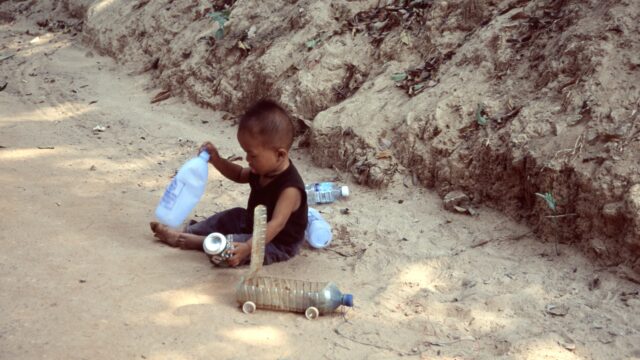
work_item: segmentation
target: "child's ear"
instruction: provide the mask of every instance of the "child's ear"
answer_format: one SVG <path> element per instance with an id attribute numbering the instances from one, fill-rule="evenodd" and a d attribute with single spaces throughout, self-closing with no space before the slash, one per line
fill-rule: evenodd
<path id="1" fill-rule="evenodd" d="M 279 160 L 282 159 L 286 159 L 288 156 L 288 152 L 287 150 L 283 148 L 279 148 L 277 152 L 279 154 L 277 155 Z"/>

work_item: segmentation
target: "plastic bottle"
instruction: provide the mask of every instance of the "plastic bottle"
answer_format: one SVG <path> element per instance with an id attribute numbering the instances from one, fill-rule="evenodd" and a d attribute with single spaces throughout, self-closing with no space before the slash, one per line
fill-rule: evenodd
<path id="1" fill-rule="evenodd" d="M 241 304 L 245 313 L 253 313 L 256 308 L 297 312 L 303 312 L 307 318 L 313 319 L 322 314 L 333 312 L 341 305 L 349 307 L 353 307 L 353 296 L 349 294 L 342 294 L 335 284 L 331 282 L 317 282 L 258 276 L 241 282 L 238 286 L 236 292 L 236 299 Z"/>
<path id="2" fill-rule="evenodd" d="M 236 298 L 245 313 L 253 313 L 257 307 L 276 310 L 299 312 L 304 312 L 307 319 L 315 319 L 321 314 L 333 311 L 341 305 L 351 307 L 353 306 L 353 296 L 349 294 L 342 294 L 334 284 L 329 282 L 317 282 L 269 277 L 258 275 L 262 267 L 264 255 L 266 232 L 266 208 L 262 205 L 257 205 L 254 211 L 254 219 L 250 269 L 248 274 L 240 280 L 236 288 Z"/>
<path id="3" fill-rule="evenodd" d="M 319 249 L 328 246 L 332 239 L 332 232 L 329 224 L 320 214 L 316 209 L 309 207 L 308 210 L 308 224 L 305 233 L 307 241 L 312 247 Z"/>
<path id="4" fill-rule="evenodd" d="M 208 174 L 208 162 L 210 156 L 208 152 L 203 151 L 196 157 L 189 160 L 181 167 L 176 175 L 166 189 L 156 209 L 156 216 L 160 222 L 171 227 L 177 227 L 182 223 L 193 209 L 200 199 L 205 190 Z"/>
<path id="5" fill-rule="evenodd" d="M 336 200 L 341 197 L 349 197 L 349 188 L 346 186 L 339 186 L 338 184 L 331 182 L 320 182 L 318 183 L 313 183 L 305 185 L 305 189 L 307 194 L 307 203 L 310 205 L 326 203 L 330 203 Z"/>

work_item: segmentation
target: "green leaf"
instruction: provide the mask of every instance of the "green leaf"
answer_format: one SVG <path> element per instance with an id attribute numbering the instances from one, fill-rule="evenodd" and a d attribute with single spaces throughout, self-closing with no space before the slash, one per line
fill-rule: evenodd
<path id="1" fill-rule="evenodd" d="M 224 28 L 222 27 L 220 27 L 215 33 L 214 35 L 217 40 L 219 40 L 223 38 L 224 36 Z"/>
<path id="2" fill-rule="evenodd" d="M 214 35 L 217 40 L 221 40 L 224 36 L 224 25 L 228 20 L 230 12 L 227 10 L 224 11 L 220 12 L 214 12 L 208 13 L 208 15 L 211 19 L 217 23 L 219 27 L 217 31 L 216 31 Z"/>
<path id="3" fill-rule="evenodd" d="M 539 193 L 536 193 L 534 194 L 542 198 L 547 204 L 550 209 L 555 212 L 556 210 L 556 205 L 557 205 L 556 201 L 553 196 L 550 192 L 547 192 L 543 194 Z"/>
<path id="4" fill-rule="evenodd" d="M 408 76 L 405 72 L 402 72 L 398 73 L 394 73 L 391 77 L 392 80 L 396 82 L 404 81 Z"/>
<path id="5" fill-rule="evenodd" d="M 313 39 L 306 42 L 305 41 L 305 46 L 310 50 L 316 47 L 321 40 L 319 39 Z"/>
<path id="6" fill-rule="evenodd" d="M 487 119 L 486 117 L 482 115 L 482 113 L 484 110 L 484 106 L 482 103 L 478 103 L 477 106 L 476 112 L 475 114 L 477 123 L 481 125 L 486 125 L 487 123 Z"/>
<path id="7" fill-rule="evenodd" d="M 229 13 L 227 12 L 213 12 L 208 14 L 208 16 L 212 18 L 214 21 L 218 22 L 221 26 L 225 24 L 224 23 L 228 21 L 229 15 Z"/>

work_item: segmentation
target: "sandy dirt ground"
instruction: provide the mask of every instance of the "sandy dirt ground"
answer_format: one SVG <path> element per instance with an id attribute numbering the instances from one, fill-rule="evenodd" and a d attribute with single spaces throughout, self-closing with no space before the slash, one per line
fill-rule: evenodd
<path id="1" fill-rule="evenodd" d="M 303 359 L 386 359 L 403 357 L 429 359 L 640 359 L 640 303 L 637 284 L 618 277 L 616 268 L 596 267 L 571 247 L 560 244 L 561 256 L 555 256 L 554 245 L 535 238 L 528 229 L 484 208 L 476 218 L 444 211 L 440 198 L 422 188 L 392 184 L 387 190 L 372 190 L 352 184 L 348 176 L 312 166 L 307 150 L 294 149 L 291 156 L 307 181 L 335 179 L 351 186 L 351 198 L 319 208 L 334 227 L 334 240 L 329 248 L 317 251 L 305 246 L 301 255 L 288 262 L 265 267 L 265 274 L 312 280 L 332 280 L 355 298 L 355 308 L 309 322 L 302 314 L 262 311 L 245 316 L 236 305 L 233 288 L 246 269 L 213 269 L 203 253 L 177 250 L 155 242 L 148 227 L 156 204 L 173 171 L 192 155 L 203 140 L 212 140 L 224 155 L 243 155 L 235 140 L 235 126 L 224 114 L 202 109 L 176 98 L 151 105 L 148 100 L 161 89 L 148 89 L 149 79 L 96 54 L 67 34 L 43 32 L 20 23 L 2 27 L 0 54 L 15 54 L 0 63 L 0 84 L 8 83 L 0 95 L 0 183 L 2 187 L 0 229 L 0 358 L 5 359 Z M 247 189 L 225 180 L 212 170 L 207 192 L 195 212 L 197 217 L 246 203 Z"/>

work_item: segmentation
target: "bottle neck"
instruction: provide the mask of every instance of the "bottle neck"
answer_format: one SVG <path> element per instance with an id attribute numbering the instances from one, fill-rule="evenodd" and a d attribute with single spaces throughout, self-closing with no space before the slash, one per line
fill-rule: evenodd
<path id="1" fill-rule="evenodd" d="M 343 294 L 341 298 L 341 305 L 349 307 L 353 307 L 353 295 L 351 294 Z"/>
<path id="2" fill-rule="evenodd" d="M 205 161 L 206 162 L 208 162 L 210 158 L 210 154 L 206 151 L 202 151 L 201 153 L 200 151 L 199 157 Z"/>

